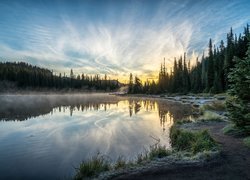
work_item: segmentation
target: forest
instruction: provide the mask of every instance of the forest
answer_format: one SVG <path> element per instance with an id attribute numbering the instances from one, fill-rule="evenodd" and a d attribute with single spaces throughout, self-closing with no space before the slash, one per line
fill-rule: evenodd
<path id="1" fill-rule="evenodd" d="M 37 66 L 33 66 L 24 62 L 0 62 L 0 81 L 4 82 L 10 82 L 14 83 L 19 88 L 45 88 L 66 89 L 64 88 L 73 89 L 84 89 L 107 90 L 113 90 L 118 88 L 119 84 L 118 80 L 111 80 L 106 74 L 102 79 L 98 74 L 93 76 L 84 74 L 79 75 L 75 75 L 71 69 L 69 78 L 67 75 L 59 73 L 59 75 L 57 75 L 51 71 L 47 69 L 38 67 Z"/>
<path id="2" fill-rule="evenodd" d="M 209 40 L 208 47 L 208 55 L 204 57 L 204 53 L 200 60 L 197 56 L 196 65 L 192 66 L 190 64 L 190 60 L 187 59 L 186 52 L 184 55 L 174 59 L 173 67 L 167 69 L 165 63 L 165 58 L 163 63 L 161 64 L 159 74 L 158 81 L 154 81 L 150 82 L 148 81 L 143 84 L 141 80 L 136 76 L 134 78 L 131 72 L 129 79 L 129 93 L 133 94 L 140 93 L 157 94 L 162 93 L 177 93 L 181 94 L 192 93 L 219 93 L 226 92 L 230 85 L 229 74 L 235 66 L 240 59 L 244 59 L 247 55 L 246 53 L 247 51 L 249 39 L 249 26 L 248 23 L 244 30 L 243 34 L 236 35 L 231 28 L 226 38 L 226 44 L 222 39 L 218 47 L 213 44 L 212 39 Z"/>
<path id="3" fill-rule="evenodd" d="M 204 57 L 204 52 L 200 59 L 197 57 L 195 65 L 191 66 L 186 54 L 182 55 L 178 58 L 174 58 L 173 66 L 171 68 L 167 68 L 165 62 L 165 57 L 163 62 L 160 66 L 159 76 L 157 81 L 147 81 L 143 83 L 138 76 L 133 77 L 133 73 L 130 73 L 128 87 L 128 93 L 132 94 L 143 93 L 149 94 L 172 93 L 186 94 L 187 93 L 220 93 L 225 92 L 229 89 L 230 82 L 228 77 L 230 72 L 239 59 L 245 59 L 248 45 L 249 26 L 248 23 L 244 30 L 243 34 L 236 35 L 231 28 L 226 38 L 226 44 L 222 39 L 218 47 L 213 44 L 212 39 L 209 40 L 208 47 L 208 55 Z M 24 62 L 0 62 L 0 81 L 14 82 L 18 88 L 24 88 L 28 87 L 35 88 L 48 88 L 63 89 L 67 88 L 76 89 L 116 90 L 121 85 L 118 80 L 112 80 L 106 75 L 101 78 L 98 74 L 93 76 L 84 74 L 79 75 L 75 75 L 71 69 L 69 77 L 64 73 L 56 75 L 53 71 L 28 64 Z"/>

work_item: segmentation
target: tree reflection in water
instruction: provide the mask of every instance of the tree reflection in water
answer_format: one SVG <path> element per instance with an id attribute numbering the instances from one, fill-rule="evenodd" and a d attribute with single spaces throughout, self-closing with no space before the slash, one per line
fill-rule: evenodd
<path id="1" fill-rule="evenodd" d="M 117 110 L 124 107 L 124 106 L 128 107 L 128 113 L 130 117 L 135 116 L 142 111 L 154 111 L 158 112 L 160 124 L 164 132 L 166 127 L 167 126 L 171 126 L 174 122 L 176 120 L 188 117 L 192 114 L 192 110 L 191 106 L 187 105 L 183 105 L 171 102 L 153 99 L 125 98 L 121 99 L 121 98 L 114 97 L 104 98 L 100 97 L 96 99 L 86 98 L 83 99 L 75 97 L 72 98 L 60 96 L 56 98 L 51 98 L 50 96 L 40 99 L 35 96 L 32 98 L 29 97 L 30 102 L 26 101 L 21 97 L 18 98 L 12 97 L 16 100 L 14 101 L 4 99 L 6 102 L 1 102 L 4 98 L 0 98 L 0 103 L 6 105 L 0 107 L 0 120 L 18 120 L 20 121 L 25 120 L 42 115 L 58 112 L 64 112 L 69 110 L 70 116 L 74 116 L 74 112 L 97 111 L 101 110 L 103 111 L 107 111 L 111 108 L 117 108 Z M 30 103 L 33 101 L 35 103 Z"/>

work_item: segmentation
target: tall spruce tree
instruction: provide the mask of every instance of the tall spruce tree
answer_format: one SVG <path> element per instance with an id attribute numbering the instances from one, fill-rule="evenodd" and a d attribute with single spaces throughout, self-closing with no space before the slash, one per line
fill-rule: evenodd
<path id="1" fill-rule="evenodd" d="M 209 42 L 208 57 L 208 63 L 207 78 L 207 91 L 210 91 L 213 86 L 214 80 L 214 69 L 213 50 L 212 45 L 212 41 L 210 38 Z"/>
<path id="2" fill-rule="evenodd" d="M 129 78 L 128 92 L 129 93 L 133 93 L 133 76 L 131 72 Z"/>
<path id="3" fill-rule="evenodd" d="M 227 108 L 229 112 L 229 116 L 231 120 L 235 123 L 235 125 L 243 130 L 246 134 L 250 134 L 250 80 L 250 43 L 248 44 L 248 48 L 245 59 L 240 59 L 237 57 L 234 58 L 235 66 L 236 67 L 232 68 L 228 76 L 228 79 L 230 83 L 229 88 L 229 93 L 232 97 L 231 98 L 227 100 Z M 250 41 L 250 37 L 248 37 L 249 39 Z"/>

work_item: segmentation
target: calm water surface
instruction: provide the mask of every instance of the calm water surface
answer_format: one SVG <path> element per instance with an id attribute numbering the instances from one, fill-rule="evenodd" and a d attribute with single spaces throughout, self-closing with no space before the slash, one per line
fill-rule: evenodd
<path id="1" fill-rule="evenodd" d="M 0 179 L 20 178 L 25 179 L 58 179 L 71 177 L 74 173 L 74 168 L 83 160 L 99 152 L 105 154 L 114 160 L 121 155 L 129 159 L 135 158 L 137 154 L 157 142 L 157 138 L 163 144 L 170 148 L 169 139 L 169 129 L 175 120 L 181 118 L 190 116 L 191 112 L 191 106 L 176 104 L 170 102 L 153 99 L 131 98 L 124 98 L 112 96 L 105 94 L 88 94 L 86 95 L 10 95 L 0 96 L 0 167 Z"/>

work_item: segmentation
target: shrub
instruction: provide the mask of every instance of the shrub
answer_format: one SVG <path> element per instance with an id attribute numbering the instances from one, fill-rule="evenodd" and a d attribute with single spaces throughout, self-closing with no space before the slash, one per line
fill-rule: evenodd
<path id="1" fill-rule="evenodd" d="M 212 150 L 214 150 L 217 146 L 216 142 L 214 140 L 209 134 L 207 130 L 205 130 L 200 132 L 199 132 L 195 134 L 195 140 L 192 145 L 192 151 L 194 154 L 200 152 Z"/>
<path id="2" fill-rule="evenodd" d="M 94 156 L 90 159 L 86 161 L 84 161 L 80 164 L 79 168 L 76 168 L 77 172 L 75 176 L 75 179 L 83 179 L 85 177 L 92 177 L 97 175 L 101 173 L 101 172 L 108 171 L 110 168 L 109 162 L 107 160 L 103 155 L 102 157 L 99 153 L 95 156 Z"/>
<path id="3" fill-rule="evenodd" d="M 248 42 L 248 49 L 246 54 L 246 58 L 242 59 L 236 57 L 234 58 L 235 64 L 234 68 L 231 69 L 231 71 L 228 76 L 229 86 L 228 92 L 232 97 L 228 99 L 226 105 L 227 105 L 227 109 L 229 112 L 229 118 L 234 122 L 237 127 L 242 129 L 245 133 L 249 135 L 250 133 L 250 116 L 249 112 L 250 106 L 250 85 L 249 87 L 250 79 L 250 42 Z M 248 40 L 250 40 L 250 36 L 247 36 Z"/>
<path id="4" fill-rule="evenodd" d="M 158 144 L 154 144 L 156 145 L 150 146 L 150 149 L 148 155 L 149 159 L 158 158 L 162 158 L 171 154 L 171 151 L 167 150 L 165 146 L 162 146 Z"/>
<path id="5" fill-rule="evenodd" d="M 114 165 L 114 169 L 120 169 L 126 167 L 127 163 L 126 165 L 126 161 L 124 157 L 120 156 L 119 156 L 116 161 Z"/>
<path id="6" fill-rule="evenodd" d="M 235 125 L 233 124 L 229 124 L 225 126 L 222 130 L 224 134 L 230 134 L 234 133 L 235 129 Z"/>
<path id="7" fill-rule="evenodd" d="M 138 164 L 140 164 L 149 160 L 151 160 L 155 158 L 162 158 L 167 156 L 171 154 L 172 152 L 172 151 L 167 149 L 166 147 L 161 145 L 159 143 L 152 145 L 149 149 L 145 149 L 144 153 L 141 153 L 137 155 L 136 162 Z"/>
<path id="8" fill-rule="evenodd" d="M 200 131 L 194 132 L 181 129 L 176 127 L 177 126 L 172 126 L 170 130 L 170 136 L 172 147 L 178 151 L 186 151 L 191 152 L 194 154 L 205 151 L 213 150 L 217 148 L 217 144 L 212 138 L 209 134 L 207 130 Z"/>
<path id="9" fill-rule="evenodd" d="M 243 143 L 248 147 L 250 148 L 250 136 L 248 137 L 247 137 L 243 139 Z"/>
<path id="10" fill-rule="evenodd" d="M 172 147 L 173 147 L 178 151 L 190 150 L 192 146 L 192 142 L 194 141 L 194 137 L 195 138 L 193 133 L 188 131 L 182 130 L 178 128 L 175 127 L 177 126 L 172 126 L 170 130 L 170 135 L 171 143 Z"/>
<path id="11" fill-rule="evenodd" d="M 217 111 L 225 111 L 226 108 L 224 102 L 218 101 L 214 101 L 210 104 L 207 104 L 203 105 L 201 109 L 204 111 L 208 110 Z"/>
<path id="12" fill-rule="evenodd" d="M 211 111 L 205 111 L 202 116 L 198 118 L 198 120 L 205 121 L 221 121 L 222 119 L 222 117 L 216 113 Z"/>
<path id="13" fill-rule="evenodd" d="M 236 96 L 235 96 L 228 98 L 226 102 L 227 108 L 229 112 L 229 116 L 230 120 L 234 123 L 237 128 L 241 128 L 245 133 L 246 134 L 250 134 L 250 117 L 249 108 L 247 102 L 242 100 Z"/>

